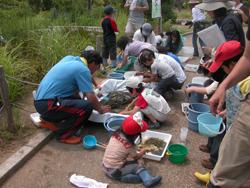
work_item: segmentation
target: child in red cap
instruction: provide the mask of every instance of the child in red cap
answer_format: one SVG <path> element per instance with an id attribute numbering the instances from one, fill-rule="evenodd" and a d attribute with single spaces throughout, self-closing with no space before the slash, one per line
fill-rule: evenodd
<path id="1" fill-rule="evenodd" d="M 137 149 L 134 142 L 139 136 L 141 139 L 141 132 L 148 130 L 148 124 L 142 120 L 142 115 L 139 111 L 132 116 L 126 118 L 122 124 L 121 129 L 113 134 L 107 146 L 103 159 L 103 168 L 106 175 L 113 179 L 115 179 L 125 183 L 138 183 L 143 182 L 145 187 L 151 187 L 157 184 L 161 181 L 161 176 L 151 176 L 148 171 L 148 170 L 138 163 L 138 159 L 142 158 L 146 151 L 142 149 L 138 154 Z"/>

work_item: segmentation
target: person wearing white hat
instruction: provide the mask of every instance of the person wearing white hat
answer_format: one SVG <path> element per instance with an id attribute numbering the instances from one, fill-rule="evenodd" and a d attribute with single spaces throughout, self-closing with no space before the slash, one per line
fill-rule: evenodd
<path id="1" fill-rule="evenodd" d="M 244 33 L 241 22 L 240 21 L 238 17 L 233 14 L 228 12 L 228 10 L 232 9 L 234 3 L 233 1 L 223 0 L 204 0 L 199 4 L 195 6 L 198 8 L 207 11 L 207 12 L 213 19 L 213 23 L 218 25 L 218 26 L 223 33 L 226 40 L 227 41 L 232 40 L 236 40 L 240 42 L 242 46 L 245 46 L 245 38 Z"/>
<path id="2" fill-rule="evenodd" d="M 150 127 L 153 128 L 157 128 L 161 125 L 157 122 L 164 122 L 167 118 L 167 113 L 169 113 L 170 109 L 169 105 L 163 97 L 152 89 L 146 88 L 144 88 L 143 83 L 143 76 L 133 76 L 126 80 L 126 87 L 131 94 L 132 96 L 137 97 L 135 101 L 134 100 L 135 105 L 133 109 L 132 110 L 126 109 L 120 113 L 123 114 L 130 115 L 140 111 L 151 121 L 150 123 Z"/>

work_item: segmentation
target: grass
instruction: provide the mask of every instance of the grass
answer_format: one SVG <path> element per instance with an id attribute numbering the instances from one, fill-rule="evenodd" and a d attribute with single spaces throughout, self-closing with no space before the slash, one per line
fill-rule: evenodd
<path id="1" fill-rule="evenodd" d="M 22 44 L 21 42 L 18 46 L 14 47 L 11 44 L 12 41 L 9 41 L 4 47 L 0 47 L 0 63 L 4 68 L 5 74 L 20 79 L 24 80 L 30 78 L 30 75 L 32 75 L 32 70 L 29 65 L 29 61 L 22 60 L 18 57 L 20 57 L 19 49 L 21 48 Z M 16 81 L 10 81 L 8 78 L 9 96 L 10 100 L 13 101 L 24 93 L 24 88 L 22 84 Z"/>
<path id="2" fill-rule="evenodd" d="M 179 12 L 178 10 L 175 10 L 177 17 L 177 19 L 187 19 L 191 20 L 192 18 L 191 9 L 183 9 Z"/>
<path id="3" fill-rule="evenodd" d="M 16 140 L 21 139 L 27 136 L 31 135 L 34 129 L 32 127 L 26 126 L 26 124 L 20 120 L 19 115 L 19 111 L 16 109 L 13 110 L 13 114 L 15 125 L 16 131 L 17 132 L 13 133 L 9 131 L 8 131 L 5 117 L 2 117 L 1 115 L 0 121 L 1 119 L 0 128 L 0 148 L 5 147 L 7 143 L 8 145 L 12 140 Z"/>

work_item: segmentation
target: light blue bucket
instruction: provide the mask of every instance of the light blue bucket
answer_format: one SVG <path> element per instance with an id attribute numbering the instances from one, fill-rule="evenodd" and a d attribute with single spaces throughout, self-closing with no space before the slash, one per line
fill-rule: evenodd
<path id="1" fill-rule="evenodd" d="M 198 129 L 200 134 L 210 137 L 213 137 L 224 132 L 226 128 L 225 124 L 223 122 L 223 127 L 221 131 L 220 130 L 220 125 L 221 125 L 223 121 L 222 117 L 218 116 L 214 116 L 213 114 L 209 113 L 204 113 L 199 115 L 198 115 L 197 119 L 198 123 Z"/>
<path id="2" fill-rule="evenodd" d="M 208 105 L 201 103 L 192 103 L 188 106 L 187 117 L 189 123 L 188 125 L 190 129 L 196 132 L 198 132 L 198 123 L 197 119 L 198 115 L 203 114 L 201 113 L 206 113 L 210 112 L 210 107 Z"/>
<path id="3" fill-rule="evenodd" d="M 110 117 L 104 120 L 104 126 L 106 130 L 110 132 L 114 132 L 118 130 L 121 127 L 122 123 L 126 117 L 122 116 L 114 116 Z"/>
<path id="4" fill-rule="evenodd" d="M 122 79 L 124 79 L 124 75 L 121 73 L 115 72 L 113 72 L 107 75 L 109 76 L 106 76 L 110 79 L 124 80 Z"/>

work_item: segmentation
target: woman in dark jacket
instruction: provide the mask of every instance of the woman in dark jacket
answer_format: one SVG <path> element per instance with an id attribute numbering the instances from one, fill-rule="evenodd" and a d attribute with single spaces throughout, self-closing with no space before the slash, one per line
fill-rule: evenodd
<path id="1" fill-rule="evenodd" d="M 232 40 L 236 40 L 240 42 L 242 46 L 245 46 L 245 37 L 241 21 L 240 20 L 235 14 L 233 14 L 229 11 L 227 10 L 230 10 L 230 1 L 224 2 L 226 1 L 219 2 L 215 2 L 211 1 L 210 3 L 202 3 L 198 5 L 197 4 L 197 8 L 207 11 L 207 12 L 213 19 L 213 23 L 218 25 L 220 29 L 223 33 L 227 41 Z M 209 7 L 205 5 L 210 4 Z"/>

